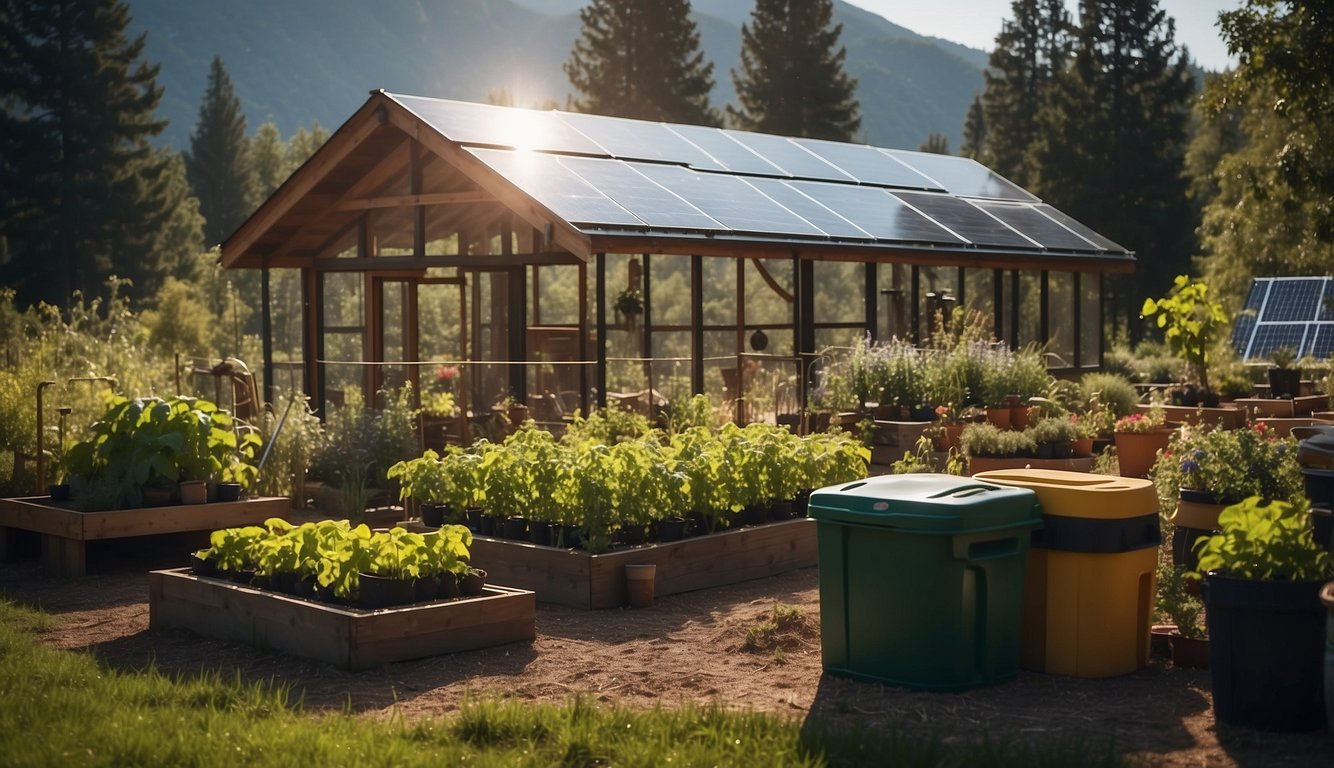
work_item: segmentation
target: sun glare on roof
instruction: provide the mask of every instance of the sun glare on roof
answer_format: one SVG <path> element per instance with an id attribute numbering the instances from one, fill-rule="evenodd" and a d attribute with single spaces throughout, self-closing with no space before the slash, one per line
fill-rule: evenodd
<path id="1" fill-rule="evenodd" d="M 521 152 L 531 152 L 542 146 L 546 138 L 545 133 L 549 122 L 545 114 L 531 110 L 520 109 L 508 111 L 504 116 L 502 124 L 498 126 L 497 135 L 503 137 L 503 143 Z"/>

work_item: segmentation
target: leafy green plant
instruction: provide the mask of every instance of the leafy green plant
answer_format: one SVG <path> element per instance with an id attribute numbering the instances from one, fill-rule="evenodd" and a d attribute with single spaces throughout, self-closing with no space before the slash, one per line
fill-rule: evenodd
<path id="1" fill-rule="evenodd" d="M 1296 457 L 1297 442 L 1291 437 L 1279 438 L 1273 430 L 1260 421 L 1239 430 L 1205 426 L 1186 426 L 1173 437 L 1166 452 L 1171 458 L 1156 463 L 1151 477 L 1170 494 L 1179 488 L 1210 491 L 1220 504 L 1236 504 L 1250 496 L 1294 502 L 1304 495 L 1304 481 Z"/>
<path id="2" fill-rule="evenodd" d="M 1266 502 L 1257 497 L 1251 497 L 1242 502 L 1225 508 L 1219 515 L 1220 534 L 1200 539 L 1196 545 L 1198 556 L 1198 573 L 1220 572 L 1235 578 L 1260 580 L 1311 581 L 1327 579 L 1334 575 L 1328 552 L 1314 541 L 1309 513 L 1309 502 L 1301 498 L 1295 503 L 1276 500 Z"/>
<path id="3" fill-rule="evenodd" d="M 1001 439 L 1001 430 L 993 424 L 987 423 L 975 423 L 966 426 L 960 436 L 960 446 L 966 456 L 998 457 L 1004 455 Z"/>
<path id="4" fill-rule="evenodd" d="M 1208 285 L 1201 281 L 1192 282 L 1186 275 L 1178 275 L 1168 296 L 1155 300 L 1146 298 L 1140 313 L 1145 317 L 1156 316 L 1157 327 L 1164 329 L 1164 338 L 1172 352 L 1182 358 L 1193 382 L 1206 391 L 1210 390 L 1208 373 L 1210 348 L 1221 334 L 1226 331 L 1229 321 L 1221 302 L 1210 300 Z"/>
<path id="5" fill-rule="evenodd" d="M 220 570 L 236 573 L 257 568 L 260 555 L 259 544 L 269 533 L 268 529 L 258 526 L 247 526 L 213 531 L 210 535 L 210 547 L 197 553 L 199 557 L 215 561 Z"/>
<path id="6" fill-rule="evenodd" d="M 376 532 L 361 545 L 367 550 L 367 556 L 360 559 L 362 573 L 402 580 L 414 579 L 422 576 L 422 567 L 430 561 L 430 551 L 422 534 L 408 531 L 401 527 L 396 526 L 387 531 Z"/>
<path id="7" fill-rule="evenodd" d="M 1067 417 L 1047 417 L 1039 420 L 1027 430 L 1035 443 L 1040 444 L 1047 443 L 1052 444 L 1056 443 L 1073 442 L 1078 436 L 1078 431 L 1074 423 Z"/>
<path id="8" fill-rule="evenodd" d="M 1101 406 L 1109 408 L 1117 418 L 1127 416 L 1135 412 L 1140 397 L 1132 383 L 1123 376 L 1114 373 L 1086 373 L 1080 380 L 1080 387 L 1084 400 L 1091 407 Z"/>
<path id="9" fill-rule="evenodd" d="M 1206 633 L 1202 621 L 1203 603 L 1188 590 L 1187 585 L 1190 579 L 1187 572 L 1163 562 L 1157 566 L 1155 604 L 1156 610 L 1172 624 L 1176 626 L 1179 635 L 1189 638 L 1202 637 Z"/>
<path id="10" fill-rule="evenodd" d="M 1282 370 L 1287 370 L 1292 368 L 1296 358 L 1296 352 L 1294 348 L 1290 346 L 1285 345 L 1275 348 L 1270 354 L 1270 363 L 1272 367 Z"/>

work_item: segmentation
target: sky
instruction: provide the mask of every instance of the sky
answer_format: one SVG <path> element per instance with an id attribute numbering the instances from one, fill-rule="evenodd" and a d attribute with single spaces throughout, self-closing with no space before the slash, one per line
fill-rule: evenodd
<path id="1" fill-rule="evenodd" d="M 987 51 L 991 51 L 1003 20 L 1010 17 L 1011 0 L 846 0 L 852 4 L 877 13 L 897 24 L 924 35 L 938 37 Z M 1206 70 L 1220 70 L 1235 65 L 1235 60 L 1229 58 L 1216 26 L 1218 11 L 1239 8 L 1243 0 L 1159 0 L 1159 5 L 1175 20 L 1176 40 L 1188 48 L 1191 56 Z M 1073 17 L 1077 18 L 1077 0 L 1065 0 Z"/>

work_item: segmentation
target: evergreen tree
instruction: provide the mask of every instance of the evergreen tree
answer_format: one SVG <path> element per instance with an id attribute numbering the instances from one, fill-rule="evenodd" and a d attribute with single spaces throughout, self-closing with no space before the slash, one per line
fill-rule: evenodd
<path id="1" fill-rule="evenodd" d="M 742 25 L 741 71 L 731 72 L 739 106 L 727 106 L 728 118 L 740 129 L 785 135 L 843 141 L 851 141 L 861 125 L 860 106 L 855 97 L 856 82 L 843 69 L 847 49 L 838 45 L 843 25 L 831 25 L 832 0 L 757 0 L 750 23 Z"/>
<path id="2" fill-rule="evenodd" d="M 1113 331 L 1124 326 L 1133 342 L 1143 335 L 1137 319 L 1144 297 L 1166 294 L 1174 276 L 1187 270 L 1194 247 L 1194 226 L 1182 171 L 1191 96 L 1194 90 L 1186 52 L 1174 42 L 1174 22 L 1151 0 L 1081 0 L 1081 21 L 1071 66 L 1057 77 L 1038 116 L 1038 132 L 1027 161 L 1035 174 L 1028 182 L 1035 193 L 1138 255 L 1135 275 L 1108 279 L 1110 303 L 1105 314 Z"/>
<path id="3" fill-rule="evenodd" d="M 1055 75 L 1066 67 L 1070 54 L 1071 22 L 1062 0 L 1014 0 L 1011 7 L 1013 19 L 1004 22 L 986 71 L 982 107 L 985 142 L 974 147 L 980 161 L 1021 186 L 1030 186 L 1033 174 L 1027 157 L 1038 134 L 1037 117 Z"/>
<path id="4" fill-rule="evenodd" d="M 712 125 L 720 124 L 719 114 L 708 103 L 713 84 L 713 63 L 705 60 L 688 0 L 594 0 L 579 12 L 583 29 L 563 69 L 579 95 L 572 105 L 577 111 L 649 120 Z"/>
<path id="5" fill-rule="evenodd" d="M 0 0 L 0 227 L 5 250 L 0 280 L 16 289 L 20 305 L 41 301 L 67 306 L 75 289 L 94 296 L 112 273 L 140 275 L 135 295 L 152 294 L 163 270 L 198 248 L 198 231 L 164 226 L 175 219 L 170 153 L 155 151 L 149 143 L 165 126 L 153 116 L 163 91 L 156 83 L 157 67 L 141 61 L 146 38 L 128 39 L 125 31 L 130 19 L 126 4 L 117 0 Z M 164 232 L 177 233 L 184 240 L 164 242 Z"/>
<path id="6" fill-rule="evenodd" d="M 960 154 L 966 158 L 979 159 L 986 144 L 987 134 L 987 129 L 981 95 L 977 94 L 974 98 L 966 115 L 963 131 L 963 144 L 960 149 Z"/>
<path id="7" fill-rule="evenodd" d="M 202 102 L 186 159 L 188 177 L 206 222 L 204 231 L 205 243 L 211 245 L 220 243 L 240 225 L 253 209 L 252 192 L 253 188 L 252 167 L 247 158 L 246 121 L 241 105 L 220 57 L 215 56 L 211 64 L 207 88 Z"/>
<path id="8" fill-rule="evenodd" d="M 940 133 L 931 132 L 928 136 L 927 140 L 919 145 L 918 150 L 921 152 L 950 155 L 948 138 Z"/>

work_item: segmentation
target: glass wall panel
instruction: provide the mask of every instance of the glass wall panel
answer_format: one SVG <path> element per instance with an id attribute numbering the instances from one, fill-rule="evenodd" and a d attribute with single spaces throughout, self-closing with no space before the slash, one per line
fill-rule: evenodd
<path id="1" fill-rule="evenodd" d="M 1084 367 L 1097 367 L 1101 365 L 1101 360 L 1103 337 L 1101 325 L 1101 275 L 1093 273 L 1083 273 L 1079 275 L 1080 287 L 1079 310 L 1081 319 L 1080 330 L 1080 353 L 1079 366 Z"/>
<path id="2" fill-rule="evenodd" d="M 903 264 L 880 264 L 877 269 L 878 297 L 877 338 L 884 340 L 895 337 L 906 338 L 911 332 L 911 267 Z"/>
<path id="3" fill-rule="evenodd" d="M 1071 272 L 1048 272 L 1048 332 L 1050 340 L 1047 350 L 1055 356 L 1047 358 L 1049 366 L 1069 367 L 1077 364 L 1074 357 L 1075 335 L 1075 311 L 1074 278 Z"/>

